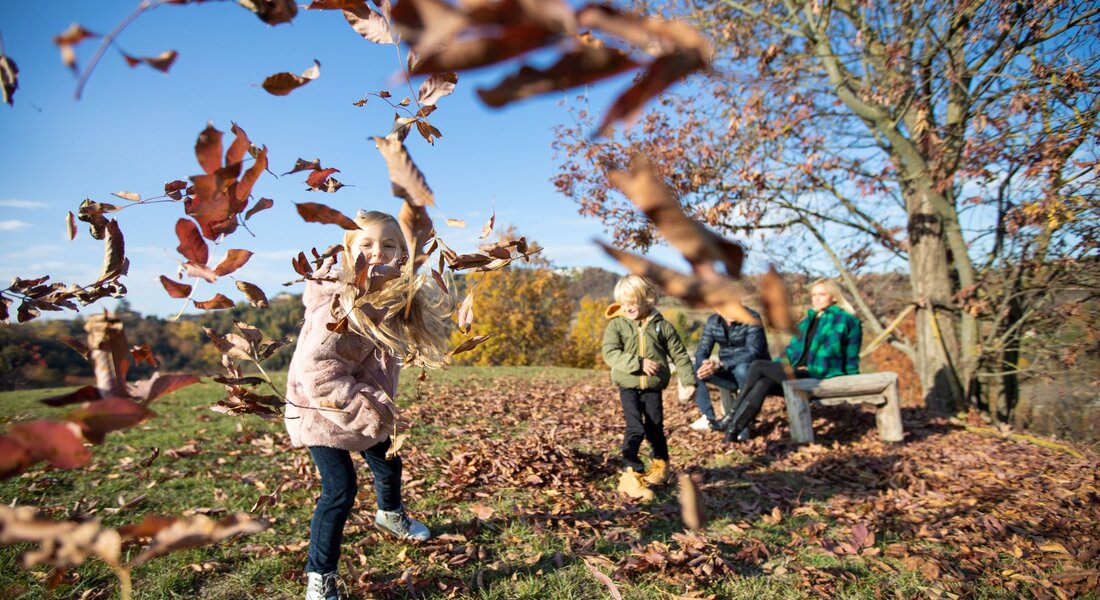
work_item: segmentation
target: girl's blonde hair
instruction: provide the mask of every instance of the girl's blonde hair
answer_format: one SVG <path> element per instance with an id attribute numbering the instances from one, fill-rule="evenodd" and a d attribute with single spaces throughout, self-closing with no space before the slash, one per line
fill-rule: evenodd
<path id="1" fill-rule="evenodd" d="M 641 308 L 652 308 L 656 306 L 659 298 L 658 290 L 654 284 L 645 278 L 632 274 L 623 277 L 617 283 L 614 289 L 614 298 L 616 302 L 633 302 Z"/>
<path id="2" fill-rule="evenodd" d="M 383 212 L 360 210 L 354 220 L 362 228 L 381 223 L 396 228 L 401 254 L 399 261 L 401 272 L 399 277 L 388 282 L 379 290 L 369 293 L 356 284 L 355 264 L 352 252 L 359 231 L 346 231 L 340 257 L 342 268 L 339 278 L 341 285 L 333 311 L 337 319 L 347 316 L 350 331 L 373 340 L 395 355 L 403 358 L 405 363 L 437 368 L 448 362 L 449 338 L 454 299 L 440 290 L 425 274 L 415 274 L 405 238 L 398 222 L 392 215 Z"/>
<path id="3" fill-rule="evenodd" d="M 826 292 L 830 295 L 836 305 L 850 314 L 855 315 L 855 311 L 853 307 L 843 295 L 839 286 L 834 279 L 828 278 L 820 278 L 811 285 L 811 290 L 819 285 L 825 288 Z"/>

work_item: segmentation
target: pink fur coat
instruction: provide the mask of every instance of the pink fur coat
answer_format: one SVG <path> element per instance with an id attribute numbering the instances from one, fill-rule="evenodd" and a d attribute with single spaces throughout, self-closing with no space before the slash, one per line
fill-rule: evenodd
<path id="1" fill-rule="evenodd" d="M 337 283 L 308 281 L 303 297 L 305 311 L 304 322 L 288 371 L 285 425 L 294 446 L 322 446 L 361 452 L 386 439 L 392 432 L 399 409 L 394 402 L 400 366 L 396 358 L 375 345 L 371 340 L 350 332 L 339 334 L 328 331 L 326 324 L 335 321 L 330 309 L 333 298 L 339 288 Z"/>

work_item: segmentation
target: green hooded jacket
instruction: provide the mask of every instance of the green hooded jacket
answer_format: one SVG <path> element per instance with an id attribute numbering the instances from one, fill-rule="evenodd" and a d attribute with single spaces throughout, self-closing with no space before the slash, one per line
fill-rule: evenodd
<path id="1" fill-rule="evenodd" d="M 675 364 L 679 380 L 682 386 L 696 386 L 696 380 L 691 359 L 676 330 L 658 311 L 654 310 L 641 321 L 636 321 L 621 314 L 620 305 L 616 303 L 609 306 L 606 313 L 609 321 L 604 333 L 602 344 L 603 359 L 611 368 L 611 377 L 614 384 L 626 389 L 662 390 L 668 386 L 671 375 L 668 363 L 669 357 Z M 642 369 L 642 358 L 647 358 L 658 363 L 660 368 L 656 376 L 646 376 Z"/>

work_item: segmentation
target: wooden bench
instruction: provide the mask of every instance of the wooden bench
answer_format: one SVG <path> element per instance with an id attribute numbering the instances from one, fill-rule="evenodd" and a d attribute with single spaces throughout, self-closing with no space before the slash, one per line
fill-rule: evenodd
<path id="1" fill-rule="evenodd" d="M 877 407 L 876 414 L 877 429 L 882 440 L 888 442 L 902 442 L 903 436 L 897 374 L 893 372 L 874 373 L 842 376 L 821 380 L 811 378 L 788 380 L 782 384 L 790 426 L 791 438 L 798 443 L 813 443 L 814 437 L 809 400 L 816 399 L 825 405 L 850 404 L 870 404 Z"/>

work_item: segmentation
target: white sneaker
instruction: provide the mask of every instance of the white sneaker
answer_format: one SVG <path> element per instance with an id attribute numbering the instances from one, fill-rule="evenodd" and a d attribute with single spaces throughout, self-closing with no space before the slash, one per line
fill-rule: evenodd
<path id="1" fill-rule="evenodd" d="M 381 529 L 403 540 L 425 541 L 431 538 L 430 530 L 422 523 L 409 517 L 403 508 L 398 511 L 392 512 L 378 510 L 376 514 L 375 525 Z"/>
<path id="2" fill-rule="evenodd" d="M 691 422 L 690 429 L 700 431 L 705 431 L 710 430 L 710 426 L 709 419 L 704 415 L 692 423 Z"/>
<path id="3" fill-rule="evenodd" d="M 307 572 L 307 586 L 305 600 L 344 600 L 345 597 L 339 592 L 338 587 L 340 581 L 336 572 L 332 572 L 323 574 L 312 572 Z"/>

